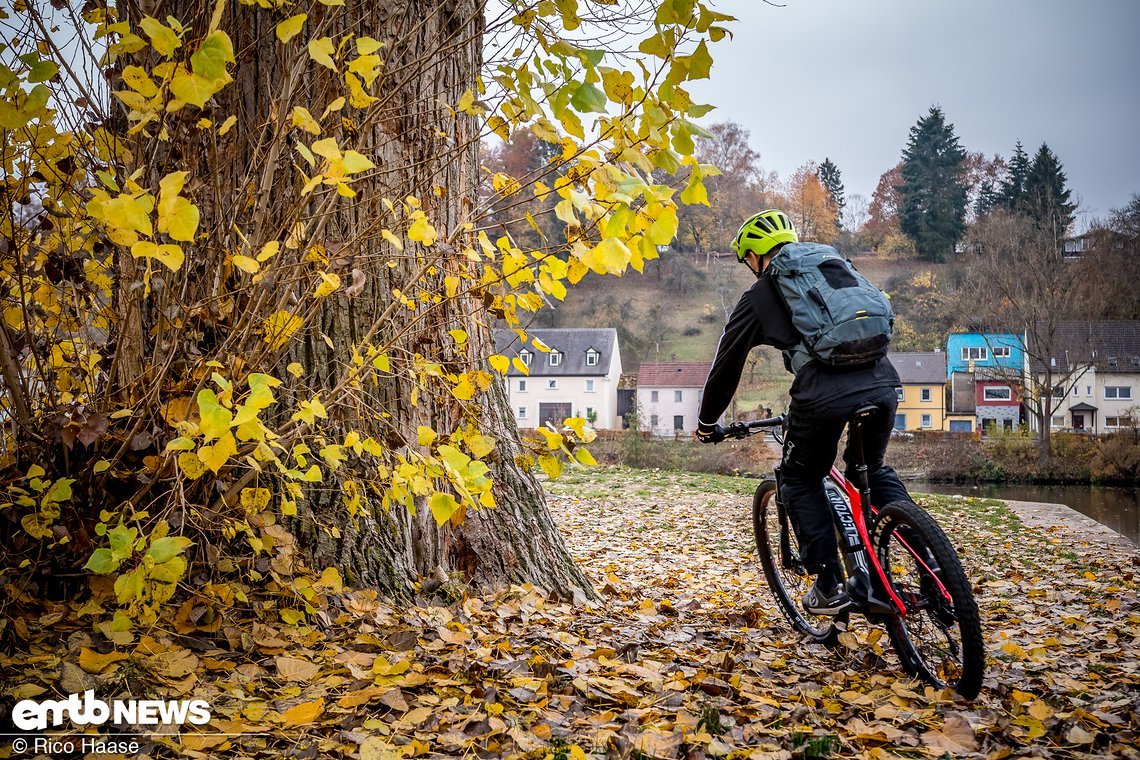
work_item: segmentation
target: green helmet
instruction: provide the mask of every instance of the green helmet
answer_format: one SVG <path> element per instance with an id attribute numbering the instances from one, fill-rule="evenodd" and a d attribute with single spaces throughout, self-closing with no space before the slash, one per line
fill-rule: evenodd
<path id="1" fill-rule="evenodd" d="M 752 216 L 743 224 L 732 242 L 732 247 L 736 253 L 739 261 L 743 261 L 749 251 L 761 257 L 770 252 L 772 248 L 783 243 L 798 242 L 798 237 L 792 222 L 785 213 L 777 209 L 767 209 Z"/>

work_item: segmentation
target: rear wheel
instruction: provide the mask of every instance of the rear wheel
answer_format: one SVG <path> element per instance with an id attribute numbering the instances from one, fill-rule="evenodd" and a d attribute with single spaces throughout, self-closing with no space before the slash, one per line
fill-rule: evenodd
<path id="1" fill-rule="evenodd" d="M 759 559 L 769 586 L 783 615 L 796 630 L 817 642 L 832 646 L 837 642 L 838 634 L 846 625 L 847 613 L 835 617 L 808 615 L 799 602 L 814 582 L 814 577 L 808 573 L 801 560 L 797 540 L 788 515 L 778 502 L 776 482 L 770 479 L 762 482 L 755 492 L 753 508 L 753 528 Z"/>
<path id="2" fill-rule="evenodd" d="M 880 511 L 874 526 L 873 540 L 878 559 L 889 576 L 893 589 L 907 607 L 907 616 L 886 618 L 887 631 L 904 668 L 910 673 L 934 685 L 953 689 L 968 699 L 976 697 L 981 687 L 984 669 L 984 647 L 978 608 L 960 561 L 948 539 L 933 517 L 912 502 L 900 501 L 889 504 Z"/>

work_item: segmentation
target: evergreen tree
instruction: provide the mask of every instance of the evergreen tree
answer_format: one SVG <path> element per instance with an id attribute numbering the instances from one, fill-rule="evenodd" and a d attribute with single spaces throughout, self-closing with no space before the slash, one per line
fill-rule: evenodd
<path id="1" fill-rule="evenodd" d="M 1050 232 L 1057 238 L 1063 238 L 1075 219 L 1076 204 L 1071 202 L 1071 192 L 1067 185 L 1067 178 L 1056 156 L 1044 142 L 1036 154 L 1025 181 L 1025 212 L 1044 230 Z"/>
<path id="2" fill-rule="evenodd" d="M 979 220 L 985 218 L 995 208 L 1002 204 L 1002 196 L 1001 191 L 991 180 L 985 180 L 980 186 L 974 208 L 974 212 L 975 218 Z"/>
<path id="3" fill-rule="evenodd" d="M 901 168 L 902 183 L 896 187 L 901 196 L 900 225 L 902 232 L 912 240 L 919 251 L 934 261 L 944 261 L 964 234 L 967 191 L 962 174 L 966 155 L 953 131 L 953 125 L 946 123 L 944 115 L 939 107 L 933 107 L 911 129 Z"/>
<path id="4" fill-rule="evenodd" d="M 826 190 L 831 204 L 835 213 L 835 224 L 837 228 L 842 229 L 842 214 L 845 206 L 844 189 L 840 172 L 836 164 L 826 157 L 818 169 L 817 174 L 819 180 Z"/>
<path id="5" fill-rule="evenodd" d="M 1026 182 L 1030 167 L 1028 157 L 1019 139 L 1016 144 L 1015 149 L 1008 166 L 1007 175 L 1000 189 L 999 201 L 1001 206 L 1012 213 L 1025 213 L 1025 198 Z"/>

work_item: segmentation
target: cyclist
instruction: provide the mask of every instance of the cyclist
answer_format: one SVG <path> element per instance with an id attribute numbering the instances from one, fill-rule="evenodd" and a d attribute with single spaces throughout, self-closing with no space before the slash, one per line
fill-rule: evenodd
<path id="1" fill-rule="evenodd" d="M 795 371 L 781 464 L 781 502 L 789 509 L 805 568 L 817 578 L 801 602 L 810 614 L 835 615 L 851 604 L 844 585 L 832 515 L 822 481 L 834 462 L 843 428 L 856 409 L 873 403 L 881 411 L 864 430 L 864 448 L 873 504 L 883 504 L 910 498 L 894 470 L 883 462 L 895 416 L 899 375 L 885 356 L 866 364 L 838 371 L 811 360 Z M 726 323 L 704 388 L 695 435 L 700 441 L 714 443 L 724 439 L 725 430 L 718 423 L 736 390 L 749 350 L 759 345 L 769 345 L 787 352 L 802 341 L 771 272 L 765 273 L 774 255 L 786 244 L 799 242 L 792 221 L 781 210 L 769 209 L 751 216 L 741 227 L 732 243 L 739 261 L 752 269 L 758 280 L 741 298 Z M 791 372 L 791 364 L 785 352 L 785 364 Z"/>

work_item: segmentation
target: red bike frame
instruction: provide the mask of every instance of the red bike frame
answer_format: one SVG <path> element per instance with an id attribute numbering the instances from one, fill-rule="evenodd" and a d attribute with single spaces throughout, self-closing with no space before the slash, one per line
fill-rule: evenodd
<path id="1" fill-rule="evenodd" d="M 837 467 L 832 466 L 829 475 L 844 493 L 850 505 L 852 516 L 866 555 L 879 580 L 881 586 L 886 592 L 897 614 L 903 617 L 908 616 L 906 605 L 895 592 L 891 583 L 879 560 L 876 552 L 872 550 L 872 544 L 867 523 L 867 511 L 863 507 L 860 493 L 839 471 Z M 952 602 L 951 596 L 937 575 L 926 563 L 907 543 L 902 537 L 898 536 L 899 543 L 907 550 L 932 578 L 945 599 Z M 868 505 L 871 513 L 878 515 L 878 510 L 872 505 Z"/>

